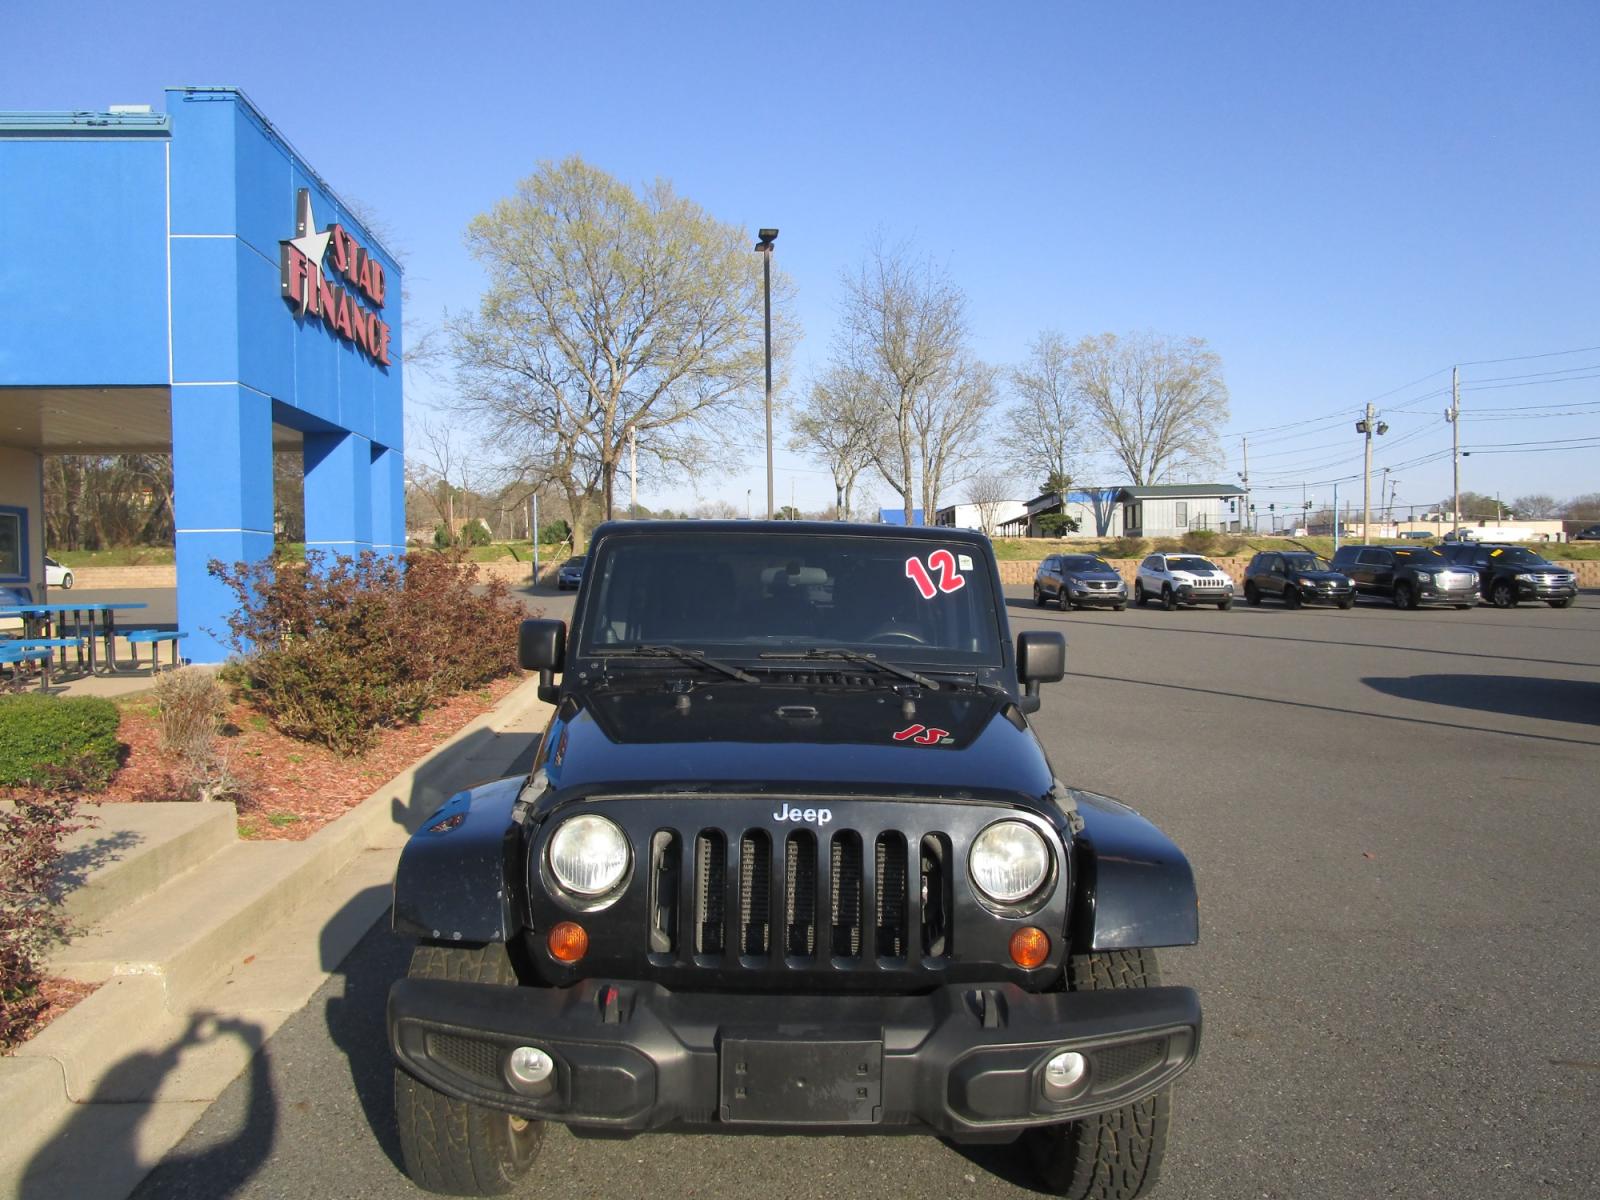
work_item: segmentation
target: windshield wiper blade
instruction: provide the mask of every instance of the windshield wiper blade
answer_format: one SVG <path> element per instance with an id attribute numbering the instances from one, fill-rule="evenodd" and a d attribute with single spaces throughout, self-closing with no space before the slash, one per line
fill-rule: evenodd
<path id="1" fill-rule="evenodd" d="M 599 652 L 602 657 L 627 657 L 672 658 L 711 669 L 743 682 L 760 683 L 758 677 L 736 666 L 709 658 L 700 651 L 669 645 L 640 645 Z"/>
<path id="2" fill-rule="evenodd" d="M 850 662 L 879 669 L 885 672 L 916 683 L 931 690 L 939 690 L 941 685 L 938 681 L 914 671 L 880 659 L 872 655 L 839 647 L 829 647 L 793 652 L 770 652 L 759 655 L 763 659 L 836 660 Z"/>

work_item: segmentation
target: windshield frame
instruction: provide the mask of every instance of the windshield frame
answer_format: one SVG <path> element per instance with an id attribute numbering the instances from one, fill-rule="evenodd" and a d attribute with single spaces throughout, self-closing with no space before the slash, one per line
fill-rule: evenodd
<path id="1" fill-rule="evenodd" d="M 1221 569 L 1203 555 L 1188 553 L 1167 554 L 1165 561 L 1168 572 L 1182 571 L 1190 573 L 1208 572 L 1217 572 Z M 1203 564 L 1198 566 L 1184 564 Z"/>
<path id="2" fill-rule="evenodd" d="M 827 629 L 766 636 L 715 639 L 685 632 L 648 640 L 663 641 L 728 662 L 770 671 L 781 661 L 785 670 L 838 670 L 838 660 L 793 658 L 775 659 L 771 655 L 818 650 L 854 650 L 894 664 L 914 665 L 928 673 L 983 674 L 1011 669 L 1010 634 L 1004 606 L 1004 595 L 991 554 L 969 536 L 942 538 L 907 533 L 885 534 L 814 528 L 775 532 L 762 525 L 746 529 L 719 525 L 703 529 L 620 530 L 597 536 L 588 549 L 585 593 L 573 615 L 572 658 L 609 672 L 619 664 L 656 671 L 680 665 L 669 660 L 632 658 L 611 653 L 628 645 L 627 640 L 614 644 L 596 640 L 592 631 L 602 628 L 601 611 L 615 554 L 642 543 L 658 545 L 674 538 L 702 560 L 709 545 L 720 539 L 734 540 L 740 554 L 748 554 L 749 539 L 759 539 L 761 553 L 780 557 L 773 543 L 781 539 L 814 546 L 820 540 L 855 543 L 854 549 L 869 549 L 888 542 L 900 549 L 925 560 L 942 548 L 972 563 L 957 568 L 971 587 L 967 603 L 975 605 L 970 633 L 980 646 L 972 651 L 899 640 L 859 641 L 835 635 Z M 908 575 L 905 587 L 916 590 Z"/>

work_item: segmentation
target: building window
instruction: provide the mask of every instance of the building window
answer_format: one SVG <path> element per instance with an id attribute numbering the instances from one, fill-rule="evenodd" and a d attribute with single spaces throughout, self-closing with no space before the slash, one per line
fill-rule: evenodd
<path id="1" fill-rule="evenodd" d="M 1177 528 L 1187 528 L 1188 524 L 1188 505 L 1186 501 L 1177 501 L 1175 504 L 1175 523 Z"/>
<path id="2" fill-rule="evenodd" d="M 0 581 L 27 581 L 26 510 L 7 506 L 0 508 Z"/>

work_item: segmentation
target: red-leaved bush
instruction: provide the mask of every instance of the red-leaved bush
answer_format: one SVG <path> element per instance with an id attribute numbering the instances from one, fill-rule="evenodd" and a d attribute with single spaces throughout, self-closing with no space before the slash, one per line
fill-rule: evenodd
<path id="1" fill-rule="evenodd" d="M 60 840 L 79 826 L 72 822 L 76 799 L 60 792 L 18 793 L 13 800 L 0 805 L 0 1049 L 9 1046 L 26 1034 L 46 1004 L 38 989 L 41 981 L 40 961 L 49 944 L 66 932 L 66 922 L 51 893 L 60 868 Z"/>
<path id="2" fill-rule="evenodd" d="M 242 657 L 227 676 L 248 689 L 248 700 L 286 733 L 351 755 L 370 748 L 381 728 L 415 720 L 429 707 L 455 694 L 516 670 L 517 628 L 525 613 L 500 579 L 480 584 L 477 567 L 454 556 L 420 553 L 399 560 L 367 551 L 354 558 L 308 551 L 304 563 L 277 556 L 251 564 L 211 562 L 210 571 L 233 591 L 239 606 L 228 621 L 231 641 Z"/>

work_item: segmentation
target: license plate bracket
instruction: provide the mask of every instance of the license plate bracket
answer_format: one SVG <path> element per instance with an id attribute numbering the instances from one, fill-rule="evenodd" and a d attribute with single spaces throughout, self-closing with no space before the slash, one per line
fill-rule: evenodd
<path id="1" fill-rule="evenodd" d="M 777 1036 L 723 1037 L 720 1049 L 721 1094 L 720 1119 L 730 1124 L 803 1125 L 871 1124 L 881 1120 L 882 1040 L 867 1039 L 839 1041 Z"/>

